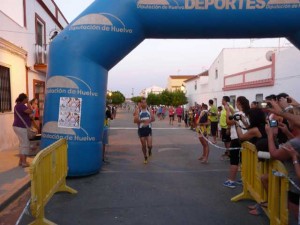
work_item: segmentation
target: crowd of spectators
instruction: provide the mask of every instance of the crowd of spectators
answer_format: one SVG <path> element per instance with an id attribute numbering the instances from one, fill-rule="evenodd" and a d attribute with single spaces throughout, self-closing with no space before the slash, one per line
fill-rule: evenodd
<path id="1" fill-rule="evenodd" d="M 289 184 L 288 201 L 288 205 L 289 211 L 293 218 L 297 221 L 299 212 L 300 176 L 300 163 L 299 159 L 300 149 L 300 104 L 292 97 L 285 93 L 267 96 L 263 102 L 252 102 L 250 106 L 248 99 L 242 96 L 238 97 L 236 103 L 237 111 L 231 106 L 227 96 L 224 96 L 222 102 L 222 110 L 220 114 L 219 125 L 221 128 L 222 141 L 223 141 L 226 149 L 231 149 L 227 152 L 230 159 L 230 166 L 228 179 L 223 184 L 225 187 L 234 188 L 238 185 L 237 174 L 238 166 L 241 162 L 239 148 L 242 142 L 247 141 L 255 145 L 258 152 L 259 151 L 269 152 L 272 159 L 279 160 L 284 164 L 288 172 L 288 177 L 297 185 Z M 253 215 L 258 215 L 262 212 L 261 207 L 267 207 L 267 202 L 249 206 L 249 213 Z M 268 174 L 264 174 L 261 178 L 264 189 L 268 190 Z"/>

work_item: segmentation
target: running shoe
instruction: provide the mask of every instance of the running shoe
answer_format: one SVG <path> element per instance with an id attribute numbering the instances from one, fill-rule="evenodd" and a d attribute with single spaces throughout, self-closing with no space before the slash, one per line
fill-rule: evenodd
<path id="1" fill-rule="evenodd" d="M 144 164 L 147 164 L 148 162 L 147 157 L 145 157 L 144 162 Z"/>
<path id="2" fill-rule="evenodd" d="M 228 180 L 224 182 L 223 185 L 224 186 L 229 188 L 233 188 L 231 189 L 236 188 L 236 185 L 234 181 L 233 181 Z"/>

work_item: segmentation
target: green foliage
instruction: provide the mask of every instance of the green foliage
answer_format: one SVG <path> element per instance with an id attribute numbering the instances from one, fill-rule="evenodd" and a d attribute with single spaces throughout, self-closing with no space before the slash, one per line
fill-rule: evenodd
<path id="1" fill-rule="evenodd" d="M 124 103 L 125 101 L 125 96 L 119 91 L 113 91 L 111 95 L 111 96 L 108 97 L 108 99 L 111 99 L 111 103 L 114 105 L 118 105 Z"/>
<path id="2" fill-rule="evenodd" d="M 173 95 L 172 97 L 172 92 L 171 92 L 166 89 L 167 90 L 164 90 L 161 94 L 160 92 L 161 98 L 160 96 L 161 101 L 160 104 L 169 106 L 172 105 Z"/>
<path id="3" fill-rule="evenodd" d="M 188 103 L 187 98 L 188 97 L 186 97 L 184 92 L 180 90 L 176 90 L 175 92 L 172 92 L 172 105 L 178 107 L 176 106 L 183 105 L 184 105 Z"/>
<path id="4" fill-rule="evenodd" d="M 162 93 L 158 94 L 151 93 L 148 95 L 147 102 L 148 105 L 164 105 L 171 106 L 171 105 L 176 107 L 180 105 L 184 105 L 188 103 L 187 98 L 185 95 L 185 93 L 183 91 L 179 90 L 173 92 L 167 91 L 169 90 L 164 90 Z M 132 101 L 136 102 L 135 99 L 135 98 L 139 98 L 138 97 L 134 97 L 134 101 L 132 97 Z"/>
<path id="5" fill-rule="evenodd" d="M 159 105 L 161 101 L 160 97 L 161 96 L 153 93 L 149 93 L 147 99 L 147 104 L 150 105 Z"/>
<path id="6" fill-rule="evenodd" d="M 132 100 L 136 105 L 140 100 L 141 102 L 142 97 L 140 96 L 135 96 L 131 98 L 131 102 Z"/>

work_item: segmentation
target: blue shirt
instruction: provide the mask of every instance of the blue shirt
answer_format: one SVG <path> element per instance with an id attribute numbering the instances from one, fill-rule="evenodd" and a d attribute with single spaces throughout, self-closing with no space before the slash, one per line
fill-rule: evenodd
<path id="1" fill-rule="evenodd" d="M 142 123 L 143 120 L 147 120 L 151 119 L 151 115 L 149 111 L 147 110 L 143 111 L 142 109 L 139 114 L 139 118 L 141 121 L 141 123 L 139 124 L 139 128 L 146 127 L 152 128 L 151 127 L 151 123 L 147 124 L 149 125 L 144 125 L 143 121 Z"/>

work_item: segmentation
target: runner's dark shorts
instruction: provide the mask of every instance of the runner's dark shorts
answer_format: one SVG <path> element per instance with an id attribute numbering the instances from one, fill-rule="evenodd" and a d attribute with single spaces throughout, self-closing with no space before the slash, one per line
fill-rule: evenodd
<path id="1" fill-rule="evenodd" d="M 210 127 L 211 125 L 211 134 L 212 136 L 216 136 L 218 127 L 218 122 L 211 122 Z"/>
<path id="2" fill-rule="evenodd" d="M 152 129 L 149 127 L 141 127 L 143 128 L 139 128 L 138 131 L 139 137 L 145 137 L 152 136 Z"/>
<path id="3" fill-rule="evenodd" d="M 222 142 L 230 142 L 231 140 L 230 135 L 230 131 L 228 135 L 227 133 L 227 129 L 225 128 L 221 128 L 222 140 Z"/>

